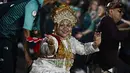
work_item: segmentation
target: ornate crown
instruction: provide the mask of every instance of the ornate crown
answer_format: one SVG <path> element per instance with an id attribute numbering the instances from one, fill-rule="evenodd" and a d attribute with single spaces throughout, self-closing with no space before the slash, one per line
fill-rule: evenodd
<path id="1" fill-rule="evenodd" d="M 65 4 L 61 4 L 61 5 L 53 10 L 52 18 L 54 22 L 54 23 L 59 24 L 61 24 L 59 23 L 63 20 L 69 20 L 70 21 L 72 25 L 76 25 L 75 24 L 77 21 L 77 19 L 75 15 L 73 10 L 67 5 Z"/>

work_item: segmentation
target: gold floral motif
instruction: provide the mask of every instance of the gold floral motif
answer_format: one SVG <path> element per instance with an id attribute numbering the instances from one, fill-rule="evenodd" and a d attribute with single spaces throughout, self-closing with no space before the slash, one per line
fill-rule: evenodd
<path id="1" fill-rule="evenodd" d="M 62 20 L 66 19 L 72 22 L 70 23 L 73 24 L 73 27 L 77 21 L 77 19 L 74 12 L 69 6 L 65 4 L 61 4 L 60 7 L 55 8 L 53 14 L 52 13 L 52 18 L 54 22 L 55 23 L 59 25 Z"/>

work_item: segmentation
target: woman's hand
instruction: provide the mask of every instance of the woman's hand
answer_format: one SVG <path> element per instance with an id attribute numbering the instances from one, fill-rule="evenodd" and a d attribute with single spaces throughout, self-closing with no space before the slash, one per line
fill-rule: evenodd
<path id="1" fill-rule="evenodd" d="M 55 48 L 54 41 L 51 35 L 46 35 L 45 33 L 46 40 L 48 44 L 48 46 L 50 50 L 51 54 L 54 54 Z"/>
<path id="2" fill-rule="evenodd" d="M 96 48 L 100 45 L 101 41 L 101 32 L 95 32 L 94 37 L 94 45 L 93 43 L 94 48 Z"/>
<path id="3" fill-rule="evenodd" d="M 45 34 L 46 40 L 49 46 L 50 45 L 54 45 L 54 40 L 53 40 L 51 35 L 49 35 Z"/>

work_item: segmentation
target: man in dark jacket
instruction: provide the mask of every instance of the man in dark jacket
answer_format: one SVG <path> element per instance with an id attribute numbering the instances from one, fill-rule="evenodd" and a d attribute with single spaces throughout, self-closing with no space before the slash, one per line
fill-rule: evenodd
<path id="1" fill-rule="evenodd" d="M 100 50 L 98 54 L 97 52 L 97 60 L 98 58 L 97 62 L 98 62 L 100 67 L 104 70 L 106 71 L 111 68 L 115 67 L 119 67 L 117 66 L 122 64 L 124 63 L 120 60 L 119 60 L 118 56 L 118 52 L 119 42 L 128 36 L 128 31 L 119 31 L 117 27 L 117 23 L 119 22 L 122 17 L 123 13 L 121 7 L 123 6 L 119 3 L 116 3 L 112 2 L 110 3 L 109 3 L 107 7 L 108 9 L 108 15 L 103 18 L 100 23 L 99 29 L 102 33 L 102 38 L 101 45 L 99 47 Z"/>

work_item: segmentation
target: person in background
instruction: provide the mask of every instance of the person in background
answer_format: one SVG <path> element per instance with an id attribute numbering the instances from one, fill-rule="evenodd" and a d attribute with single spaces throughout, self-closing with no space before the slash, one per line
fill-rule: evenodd
<path id="1" fill-rule="evenodd" d="M 82 32 L 80 32 L 75 36 L 79 38 L 80 38 L 88 34 L 88 33 L 97 31 L 97 27 L 98 27 L 102 18 L 106 15 L 106 13 L 105 9 L 106 11 L 105 6 L 101 5 L 99 5 L 98 8 L 97 15 L 97 19 L 96 19 L 93 21 L 92 22 L 88 29 Z"/>
<path id="2" fill-rule="evenodd" d="M 84 17 L 84 18 L 85 19 L 81 20 L 81 24 L 80 25 L 81 31 L 79 31 L 80 32 L 76 34 L 75 37 L 81 41 L 82 42 L 91 42 L 93 40 L 93 36 L 94 32 L 91 32 L 92 28 L 91 29 L 91 25 L 94 25 L 92 23 L 97 19 L 97 15 L 98 1 L 96 0 L 92 0 L 90 3 L 90 5 L 87 12 L 85 12 Z M 82 37 L 82 33 L 80 33 L 86 31 L 84 30 L 88 30 L 86 34 L 83 36 Z M 81 14 L 81 16 L 82 16 L 82 15 Z M 89 29 L 89 27 L 90 27 L 90 28 Z M 87 38 L 87 39 L 86 40 L 86 38 Z"/>
<path id="3" fill-rule="evenodd" d="M 88 13 L 90 14 L 92 20 L 96 19 L 97 17 L 97 12 L 98 4 L 99 4 L 97 0 L 92 0 L 90 3 L 90 5 L 88 9 Z"/>
<path id="4" fill-rule="evenodd" d="M 117 69 L 117 73 L 120 72 L 119 65 L 121 65 L 124 63 L 119 59 L 118 54 L 118 52 L 119 42 L 125 39 L 128 35 L 129 31 L 119 31 L 117 25 L 117 24 L 121 19 L 123 14 L 122 10 L 122 6 L 121 3 L 117 2 L 118 3 L 113 2 L 109 2 L 111 3 L 108 3 L 107 7 L 108 15 L 107 15 L 102 19 L 98 28 L 99 28 L 100 32 L 102 32 L 102 40 L 100 46 L 99 45 L 100 52 L 97 53 L 97 62 L 101 68 L 105 71 L 106 71 L 114 67 L 118 68 Z"/>
<path id="5" fill-rule="evenodd" d="M 27 62 L 27 66 L 29 67 L 32 63 L 31 57 L 32 59 L 34 57 L 35 60 L 35 55 L 31 56 L 29 52 L 29 46 L 28 48 L 29 44 L 28 46 L 26 39 L 29 37 L 39 37 L 40 38 L 42 36 L 45 31 L 43 31 L 43 33 L 39 31 L 41 30 L 39 29 L 43 30 L 41 29 L 45 29 L 41 27 L 45 25 L 40 26 L 40 21 L 41 23 L 40 19 L 40 15 L 39 12 L 40 14 L 40 9 L 42 9 L 41 12 L 43 10 L 42 7 L 46 8 L 47 6 L 48 5 L 54 4 L 53 3 L 57 0 L 30 0 L 28 4 L 26 5 L 25 10 L 25 16 L 23 30 L 24 28 L 24 35 L 25 39 L 24 46 L 25 59 Z M 45 19 L 42 21 L 45 22 Z M 33 45 L 35 44 L 30 44 Z M 45 5 L 46 7 L 44 7 Z M 42 33 L 42 35 L 40 34 Z"/>
<path id="6" fill-rule="evenodd" d="M 96 15 L 97 17 L 97 10 L 98 4 L 97 0 L 91 0 L 87 11 L 87 6 L 85 6 L 86 12 L 84 13 L 85 12 L 81 9 L 80 13 L 81 11 L 81 16 L 79 18 L 79 22 L 77 26 L 75 28 L 74 26 L 73 32 L 74 30 L 73 35 L 75 38 L 76 36 L 76 40 L 77 39 L 83 43 L 85 43 L 93 41 L 94 30 L 93 32 L 89 32 L 85 35 L 83 37 L 82 32 L 83 32 L 88 29 L 92 30 L 92 28 L 88 28 L 92 25 L 92 21 L 94 21 L 95 17 Z M 87 71 L 87 67 L 89 63 L 88 64 L 88 59 L 90 59 L 90 55 L 92 54 L 85 56 L 87 55 L 82 55 L 76 54 L 76 56 L 73 68 L 71 69 L 81 69 L 85 71 L 86 73 Z M 93 13 L 94 11 L 94 15 L 91 15 L 91 13 Z M 79 61 L 83 60 L 82 61 L 82 62 Z"/>
<path id="7" fill-rule="evenodd" d="M 91 53 L 98 52 L 98 46 L 100 45 L 101 37 L 100 38 L 101 34 L 99 33 L 95 33 L 94 38 L 94 42 L 90 42 L 88 43 L 82 44 L 77 40 L 73 37 L 71 36 L 72 28 L 75 24 L 77 21 L 76 15 L 75 17 L 73 10 L 69 7 L 69 6 L 65 4 L 61 4 L 60 6 L 55 8 L 52 13 L 52 19 L 54 23 L 54 32 L 51 34 L 46 34 L 45 37 L 46 35 L 45 39 L 43 39 L 40 45 L 39 52 L 40 50 L 40 53 L 39 58 L 33 61 L 32 68 L 30 72 L 31 73 L 49 73 L 47 72 L 54 73 L 70 73 L 70 69 L 73 64 L 74 56 L 76 53 L 82 55 L 87 55 Z M 79 69 L 78 72 L 80 72 Z"/>
<path id="8" fill-rule="evenodd" d="M 80 37 L 81 39 L 81 37 L 86 35 L 91 32 L 100 32 L 100 30 L 98 30 L 98 26 L 100 25 L 100 21 L 101 21 L 104 16 L 105 18 L 106 13 L 105 8 L 103 5 L 99 5 L 98 7 L 98 11 L 97 12 L 98 18 L 93 21 L 92 22 L 91 26 L 86 30 L 77 34 L 77 37 Z M 81 64 L 77 66 L 80 66 L 81 65 L 81 67 L 84 67 L 84 65 L 86 70 L 87 66 L 88 66 L 90 70 L 88 71 L 92 71 L 93 68 L 90 68 L 90 66 L 95 66 L 94 63 L 95 62 L 93 62 L 96 57 L 95 58 L 96 53 L 94 53 L 88 56 L 89 57 L 85 57 L 83 58 L 82 56 L 82 59 L 86 61 L 85 62 L 83 65 Z M 81 56 L 79 56 L 78 61 L 79 60 L 80 62 L 79 58 L 81 58 Z M 78 57 L 78 56 L 77 55 L 77 57 Z M 85 65 L 86 65 L 86 66 L 85 67 Z M 96 68 L 97 67 L 95 67 L 95 68 Z M 93 71 L 94 71 L 94 70 L 93 69 Z"/>
<path id="9" fill-rule="evenodd" d="M 119 53 L 119 58 L 125 63 L 122 65 L 120 65 L 120 73 L 130 73 L 130 53 L 129 55 L 130 51 L 130 45 L 129 47 L 130 40 L 129 36 L 130 38 L 130 36 L 130 32 L 127 38 L 126 38 L 122 41 L 121 41 L 120 45 L 121 43 Z M 122 23 L 118 25 L 118 29 L 121 31 L 126 31 L 130 30 L 130 22 L 129 20 L 128 22 L 129 18 L 125 17 L 125 15 L 129 15 L 126 13 L 126 9 L 124 12 L 125 12 L 124 15 L 124 17 L 121 19 L 121 21 Z M 127 19 L 127 20 L 126 21 L 126 19 Z"/>
<path id="10" fill-rule="evenodd" d="M 23 33 L 23 28 L 22 30 L 24 19 L 24 15 L 25 9 L 24 11 L 25 6 L 28 2 L 30 0 L 17 0 L 19 1 L 11 2 L 13 3 L 9 6 L 8 10 L 9 9 L 8 11 L 4 13 L 0 19 L 0 69 L 1 73 L 15 73 L 16 71 L 16 67 L 17 57 L 18 49 L 17 45 L 19 41 L 20 38 L 21 40 Z"/>

